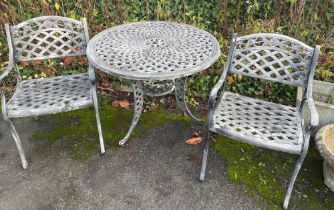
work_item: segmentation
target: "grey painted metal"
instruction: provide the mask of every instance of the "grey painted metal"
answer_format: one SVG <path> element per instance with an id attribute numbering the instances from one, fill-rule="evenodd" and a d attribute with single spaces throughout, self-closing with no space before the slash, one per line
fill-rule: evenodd
<path id="1" fill-rule="evenodd" d="M 319 54 L 319 46 L 312 48 L 296 40 L 286 36 L 277 34 L 256 34 L 240 37 L 234 34 L 232 40 L 227 59 L 222 76 L 211 92 L 209 98 L 209 109 L 207 131 L 204 149 L 200 176 L 200 180 L 204 181 L 209 144 L 209 132 L 211 131 L 226 135 L 253 145 L 284 152 L 296 154 L 300 155 L 292 175 L 285 198 L 283 208 L 287 208 L 295 181 L 307 153 L 311 131 L 317 127 L 319 122 L 319 117 L 314 105 L 312 94 L 312 83 Z M 235 73 L 248 76 L 277 82 L 305 88 L 305 92 L 300 107 L 292 107 L 251 98 L 233 93 L 224 90 L 228 73 Z M 303 111 L 306 101 L 311 113 L 310 125 L 304 126 Z M 219 99 L 217 101 L 217 94 L 221 90 Z"/>
<path id="2" fill-rule="evenodd" d="M 143 85 L 141 81 L 130 81 L 131 84 L 133 89 L 134 97 L 134 114 L 133 116 L 131 125 L 126 135 L 123 139 L 119 141 L 119 145 L 123 146 L 128 140 L 130 138 L 131 134 L 136 126 L 140 117 L 141 113 L 143 109 L 144 98 L 144 94 Z"/>
<path id="3" fill-rule="evenodd" d="M 295 107 L 286 106 L 252 98 L 229 92 L 224 92 L 213 114 L 212 125 L 210 130 L 217 133 L 221 133 L 238 138 L 238 139 L 257 146 L 295 154 L 299 154 L 303 144 L 303 135 L 301 127 L 301 122 L 299 109 Z"/>
<path id="4" fill-rule="evenodd" d="M 220 52 L 219 43 L 212 35 L 205 31 L 189 25 L 170 22 L 154 21 L 138 22 L 121 25 L 103 31 L 92 38 L 87 47 L 87 56 L 94 65 L 105 72 L 131 80 L 170 80 L 187 76 L 203 70 L 212 65 L 218 59 Z"/>
<path id="5" fill-rule="evenodd" d="M 314 49 L 297 40 L 291 38 L 283 35 L 273 34 L 254 34 L 238 38 L 236 44 L 232 65 L 231 72 L 252 77 L 280 82 L 300 87 L 305 87 L 307 83 L 309 65 L 313 54 Z"/>
<path id="6" fill-rule="evenodd" d="M 162 96 L 171 93 L 175 88 L 175 84 L 174 80 L 166 80 L 158 81 L 160 80 L 157 80 L 153 81 L 142 81 L 145 94 L 151 96 Z"/>
<path id="7" fill-rule="evenodd" d="M 187 77 L 183 77 L 183 78 L 176 79 L 175 86 L 176 86 L 175 90 L 175 94 L 177 103 L 182 110 L 189 116 L 190 116 L 193 121 L 198 124 L 203 124 L 204 121 L 195 117 L 190 111 L 187 106 L 185 102 L 185 87 L 187 79 Z"/>
<path id="8" fill-rule="evenodd" d="M 201 123 L 202 121 L 193 116 L 185 104 L 184 95 L 184 87 L 188 76 L 205 69 L 213 64 L 218 58 L 220 54 L 220 48 L 218 42 L 210 33 L 189 25 L 169 22 L 155 21 L 149 21 L 147 22 L 138 22 L 117 26 L 106 30 L 98 34 L 88 43 L 87 52 L 88 59 L 97 68 L 107 73 L 128 79 L 134 90 L 134 97 L 135 101 L 134 114 L 131 125 L 126 136 L 118 143 L 123 146 L 128 140 L 138 121 L 142 110 L 144 95 L 157 96 L 161 96 L 170 93 L 175 89 L 175 93 L 177 102 L 184 112 L 190 116 L 196 122 Z"/>
<path id="9" fill-rule="evenodd" d="M 98 103 L 95 82 L 95 75 L 93 67 L 89 64 L 89 69 L 87 73 L 62 76 L 52 78 L 34 79 L 22 81 L 19 70 L 17 66 L 17 62 L 47 59 L 52 58 L 60 58 L 68 56 L 76 56 L 85 55 L 86 46 L 89 39 L 86 18 L 82 22 L 63 17 L 51 16 L 45 16 L 31 19 L 14 26 L 10 26 L 6 23 L 6 30 L 9 52 L 9 63 L 7 67 L 0 77 L 0 80 L 7 76 L 14 68 L 18 74 L 18 80 L 14 94 L 6 104 L 5 95 L 2 92 L 2 111 L 4 118 L 9 125 L 20 155 L 23 168 L 26 169 L 28 165 L 24 153 L 19 136 L 11 120 L 10 119 L 23 117 L 38 116 L 49 114 L 53 114 L 82 108 L 94 106 L 96 114 L 97 126 L 99 134 L 100 149 L 102 154 L 105 152 L 101 126 L 98 110 Z"/>
<path id="10" fill-rule="evenodd" d="M 14 47 L 16 61 L 25 61 L 38 60 L 52 58 L 57 58 L 69 56 L 85 55 L 87 40 L 85 34 L 83 22 L 78 21 L 64 17 L 52 16 L 44 16 L 31 19 L 14 26 L 10 27 L 11 36 L 13 41 L 13 49 Z"/>

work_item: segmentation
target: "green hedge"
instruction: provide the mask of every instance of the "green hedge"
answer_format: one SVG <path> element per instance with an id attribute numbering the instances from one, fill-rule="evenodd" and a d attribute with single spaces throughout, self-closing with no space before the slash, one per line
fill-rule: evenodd
<path id="1" fill-rule="evenodd" d="M 237 32 L 242 35 L 259 32 L 278 32 L 298 39 L 312 46 L 319 43 L 322 48 L 316 78 L 327 81 L 334 82 L 334 0 L 279 0 L 275 1 L 259 0 L 163 0 L 75 0 L 2 0 L 0 4 L 0 57 L 1 62 L 7 61 L 7 50 L 4 32 L 4 23 L 16 24 L 27 19 L 43 15 L 55 15 L 66 16 L 76 19 L 87 17 L 89 23 L 91 36 L 104 29 L 122 23 L 145 20 L 165 20 L 182 22 L 195 25 L 214 34 L 220 42 L 223 54 L 218 62 L 207 72 L 194 77 L 190 82 L 190 86 L 201 95 L 206 96 L 221 72 L 226 56 L 224 55 L 229 45 L 230 37 L 233 32 Z M 249 95 L 255 95 L 268 98 L 275 101 L 284 94 L 287 103 L 293 103 L 295 95 L 295 89 L 285 86 L 281 87 L 270 83 L 262 83 L 258 80 L 233 80 L 230 89 L 236 91 L 243 92 Z M 273 90 L 263 93 L 264 87 L 269 87 Z M 26 76 L 30 77 L 33 71 L 28 71 Z"/>

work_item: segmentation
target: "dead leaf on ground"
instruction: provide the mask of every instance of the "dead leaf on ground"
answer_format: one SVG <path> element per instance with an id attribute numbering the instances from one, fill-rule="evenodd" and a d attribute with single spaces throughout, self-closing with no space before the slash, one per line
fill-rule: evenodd
<path id="1" fill-rule="evenodd" d="M 41 69 L 41 72 L 46 73 L 44 74 L 49 75 L 57 71 L 56 70 L 54 67 L 48 67 L 46 68 Z"/>
<path id="2" fill-rule="evenodd" d="M 103 29 L 103 25 L 101 24 L 97 25 L 95 25 L 95 30 L 98 32 L 102 30 Z"/>
<path id="3" fill-rule="evenodd" d="M 192 137 L 194 138 L 187 139 L 185 142 L 186 144 L 191 145 L 195 145 L 201 143 L 203 141 L 202 137 Z"/>
<path id="4" fill-rule="evenodd" d="M 127 108 L 131 105 L 130 104 L 127 100 L 124 100 L 120 101 L 114 101 L 112 102 L 112 106 L 116 107 L 120 107 Z"/>
<path id="5" fill-rule="evenodd" d="M 87 62 L 86 58 L 82 57 L 80 57 L 78 63 L 78 65 L 82 65 L 81 66 L 86 64 Z"/>
<path id="6" fill-rule="evenodd" d="M 73 63 L 74 57 L 66 57 L 64 60 L 64 64 L 67 66 L 71 65 Z"/>
<path id="7" fill-rule="evenodd" d="M 36 61 L 31 61 L 31 64 L 34 66 L 39 66 L 44 64 L 45 63 L 41 60 L 34 60 Z"/>
<path id="8" fill-rule="evenodd" d="M 19 65 L 23 67 L 29 66 L 31 64 L 27 61 L 22 61 L 22 63 L 21 61 Z"/>
<path id="9" fill-rule="evenodd" d="M 158 103 L 157 105 L 148 107 L 148 109 L 151 113 L 152 112 L 156 111 L 159 106 L 158 107 Z"/>
<path id="10" fill-rule="evenodd" d="M 101 86 L 104 88 L 110 87 L 110 83 L 108 78 L 102 78 Z"/>

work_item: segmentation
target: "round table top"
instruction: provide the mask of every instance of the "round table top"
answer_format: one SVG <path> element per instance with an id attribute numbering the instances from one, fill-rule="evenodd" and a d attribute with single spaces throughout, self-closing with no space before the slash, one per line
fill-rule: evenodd
<path id="1" fill-rule="evenodd" d="M 205 31 L 189 25 L 170 22 L 156 21 L 149 21 L 147 22 L 136 22 L 117 26 L 103 31 L 99 33 L 90 40 L 87 47 L 87 56 L 90 62 L 97 68 L 107 73 L 128 79 L 135 80 L 163 80 L 174 79 L 188 76 L 205 69 L 212 65 L 218 58 L 220 54 L 220 49 L 218 41 L 209 33 Z"/>

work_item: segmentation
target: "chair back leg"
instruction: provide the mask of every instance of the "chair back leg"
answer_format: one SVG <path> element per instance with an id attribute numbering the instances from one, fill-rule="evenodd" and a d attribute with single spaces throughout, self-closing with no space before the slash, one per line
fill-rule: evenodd
<path id="1" fill-rule="evenodd" d="M 5 119 L 8 123 L 10 125 L 11 131 L 13 137 L 15 142 L 18 149 L 22 164 L 23 169 L 27 169 L 28 165 L 24 152 L 21 142 L 21 141 L 17 132 L 14 126 L 12 121 L 9 119 Z"/>
<path id="2" fill-rule="evenodd" d="M 102 131 L 100 119 L 98 107 L 98 102 L 96 88 L 97 87 L 93 86 L 92 91 L 93 101 L 95 112 L 97 125 L 99 137 L 100 148 L 101 154 L 104 154 L 105 152 L 104 140 L 103 139 Z"/>

